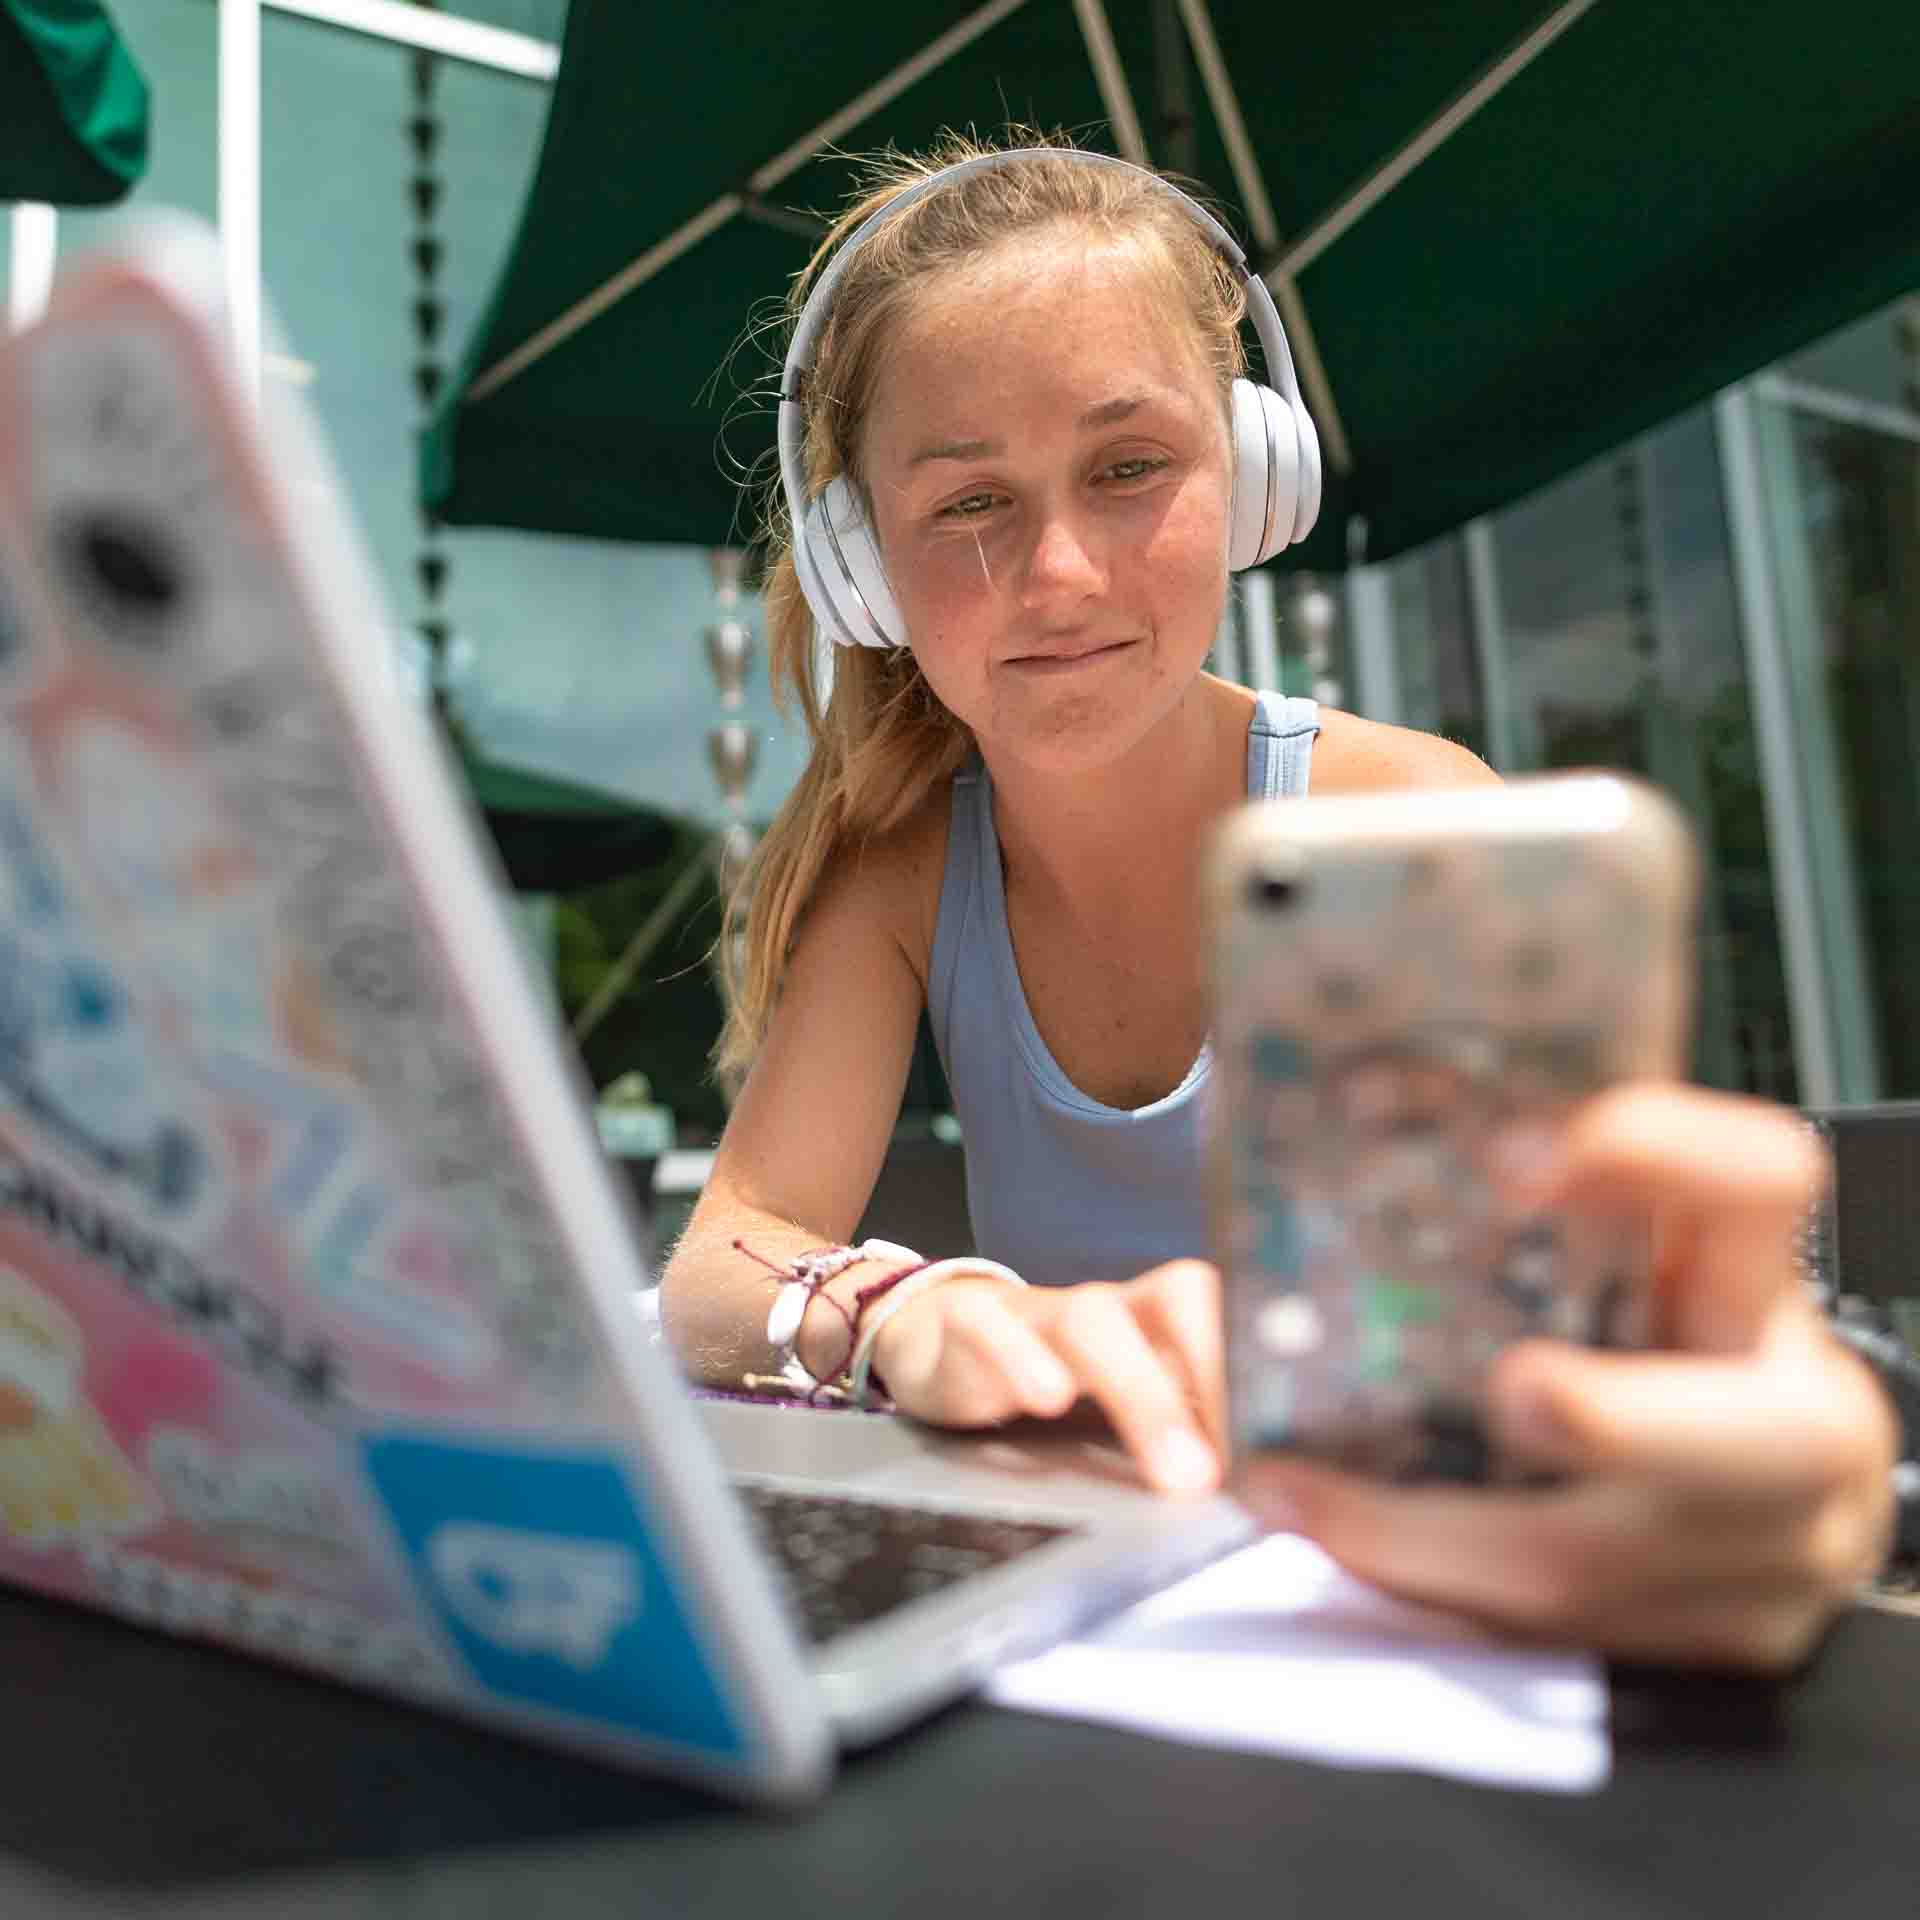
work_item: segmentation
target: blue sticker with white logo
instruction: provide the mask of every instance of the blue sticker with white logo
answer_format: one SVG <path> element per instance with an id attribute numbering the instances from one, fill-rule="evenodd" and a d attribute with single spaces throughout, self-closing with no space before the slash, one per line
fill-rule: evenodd
<path id="1" fill-rule="evenodd" d="M 365 1464 L 407 1549 L 421 1591 L 480 1683 L 502 1699 L 577 1716 L 635 1734 L 732 1757 L 742 1752 L 743 1738 L 716 1686 L 707 1654 L 687 1623 L 676 1587 L 657 1557 L 620 1463 L 605 1454 L 521 1450 L 389 1432 L 363 1442 Z"/>

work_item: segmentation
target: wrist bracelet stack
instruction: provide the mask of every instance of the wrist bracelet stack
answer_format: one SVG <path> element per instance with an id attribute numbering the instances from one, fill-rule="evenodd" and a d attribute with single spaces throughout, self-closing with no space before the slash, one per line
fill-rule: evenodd
<path id="1" fill-rule="evenodd" d="M 991 1278 L 1025 1288 L 1025 1279 L 999 1263 L 969 1256 L 929 1262 L 910 1248 L 879 1239 L 809 1250 L 781 1266 L 737 1239 L 732 1244 L 781 1279 L 766 1324 L 765 1336 L 780 1365 L 776 1375 L 745 1374 L 743 1383 L 753 1390 L 771 1389 L 795 1394 L 811 1404 L 844 1403 L 865 1408 L 885 1391 L 871 1367 L 875 1343 L 886 1324 L 916 1296 L 948 1280 L 963 1277 Z M 817 1377 L 799 1356 L 798 1345 L 806 1313 L 816 1298 L 824 1298 L 846 1325 L 848 1342 L 840 1369 L 826 1378 Z M 894 1270 L 856 1293 L 852 1310 L 825 1290 L 829 1282 L 857 1264 L 888 1261 Z"/>

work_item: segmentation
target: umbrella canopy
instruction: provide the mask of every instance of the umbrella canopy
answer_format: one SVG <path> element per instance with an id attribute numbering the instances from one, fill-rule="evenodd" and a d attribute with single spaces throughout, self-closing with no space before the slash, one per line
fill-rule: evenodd
<path id="1" fill-rule="evenodd" d="M 498 851 L 510 885 L 521 891 L 567 891 L 589 888 L 657 866 L 678 848 L 679 830 L 670 816 L 602 789 L 496 761 L 462 744 L 459 755 L 467 782 Z"/>
<path id="2" fill-rule="evenodd" d="M 725 544 L 746 532 L 735 479 L 773 444 L 769 361 L 743 332 L 801 266 L 821 228 L 813 214 L 838 206 L 855 173 L 823 147 L 923 146 L 941 126 L 1059 123 L 1202 180 L 1275 288 L 1329 460 L 1328 504 L 1303 564 L 1344 565 L 1354 515 L 1366 522 L 1366 557 L 1380 560 L 1524 493 L 1817 335 L 1920 284 L 1920 9 L 1910 0 L 1573 0 L 1548 14 L 1542 0 L 1365 0 L 1350 8 L 1275 8 L 1265 0 L 893 0 L 884 9 L 739 0 L 699 10 L 573 0 L 544 147 L 510 260 L 423 448 L 424 499 L 445 519 L 624 539 Z"/>
<path id="3" fill-rule="evenodd" d="M 0 0 L 0 201 L 35 201 L 72 206 L 105 204 L 120 199 L 143 174 L 147 160 L 149 101 L 147 85 L 99 0 Z"/>

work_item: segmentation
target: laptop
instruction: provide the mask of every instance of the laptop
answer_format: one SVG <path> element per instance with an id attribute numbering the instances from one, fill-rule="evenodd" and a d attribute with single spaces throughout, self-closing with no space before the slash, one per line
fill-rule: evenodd
<path id="1" fill-rule="evenodd" d="M 1238 1544 L 1249 1523 L 1232 1501 L 1147 1495 L 1105 1435 L 1044 1426 L 959 1437 L 881 1416 L 695 1398 L 635 1311 L 649 1275 L 623 1185 L 598 1144 L 585 1083 L 504 912 L 501 883 L 430 721 L 396 674 L 392 628 L 298 399 L 244 393 L 222 329 L 217 252 L 204 228 L 172 222 L 136 229 L 61 281 L 44 320 L 0 347 L 0 1579 L 752 1800 L 800 1801 L 825 1786 L 838 1748 L 884 1736 L 963 1691 L 1006 1656 L 1047 1642 Z"/>

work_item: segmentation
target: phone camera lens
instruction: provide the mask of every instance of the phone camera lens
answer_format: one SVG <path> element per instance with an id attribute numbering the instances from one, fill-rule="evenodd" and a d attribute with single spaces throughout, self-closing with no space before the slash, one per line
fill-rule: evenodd
<path id="1" fill-rule="evenodd" d="M 71 516 L 57 532 L 56 545 L 65 575 L 113 629 L 114 637 L 152 644 L 180 601 L 186 584 L 173 547 L 152 528 L 125 516 L 89 509 Z"/>
<path id="2" fill-rule="evenodd" d="M 1292 904 L 1297 896 L 1299 883 L 1293 875 L 1280 872 L 1268 871 L 1254 874 L 1249 883 L 1249 896 L 1254 907 L 1269 911 L 1283 909 Z"/>

